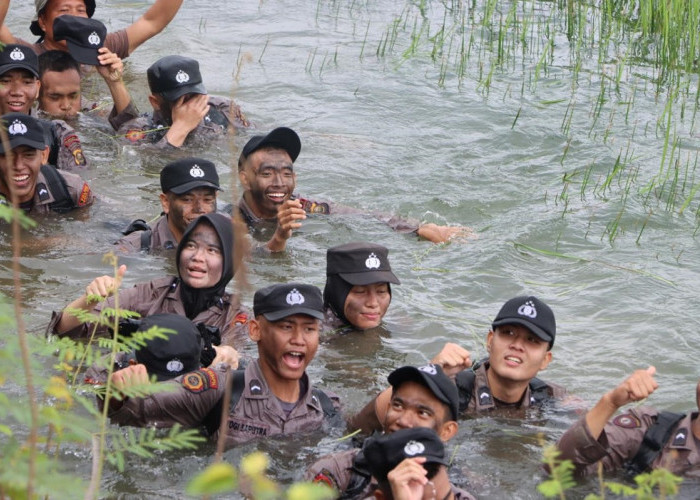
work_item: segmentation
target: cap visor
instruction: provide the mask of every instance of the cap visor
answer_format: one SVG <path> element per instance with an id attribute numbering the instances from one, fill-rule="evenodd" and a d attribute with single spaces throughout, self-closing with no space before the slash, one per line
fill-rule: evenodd
<path id="1" fill-rule="evenodd" d="M 66 40 L 67 45 L 69 53 L 74 59 L 80 63 L 90 65 L 97 66 L 99 65 L 97 48 L 93 49 L 80 46 L 77 45 L 70 40 Z"/>
<path id="2" fill-rule="evenodd" d="M 492 323 L 492 328 L 508 324 L 515 324 L 520 325 L 525 327 L 541 339 L 548 342 L 552 342 L 553 338 L 543 330 L 537 326 L 532 323 L 521 318 L 504 318 L 496 322 Z"/>
<path id="3" fill-rule="evenodd" d="M 279 311 L 267 313 L 263 313 L 263 316 L 269 321 L 277 321 L 286 317 L 294 315 L 299 314 L 307 315 L 320 320 L 324 320 L 324 315 L 322 312 L 312 309 L 301 307 L 293 307 Z"/>
<path id="4" fill-rule="evenodd" d="M 172 187 L 169 191 L 175 194 L 182 194 L 192 190 L 196 188 L 203 187 L 211 188 L 217 190 L 221 191 L 222 189 L 211 182 L 198 180 L 196 181 L 192 181 L 178 186 Z"/>
<path id="5" fill-rule="evenodd" d="M 182 86 L 175 89 L 166 91 L 160 92 L 160 95 L 168 101 L 175 101 L 184 95 L 189 94 L 207 94 L 203 83 L 197 83 L 199 84 L 188 85 Z"/>
<path id="6" fill-rule="evenodd" d="M 417 382 L 427 387 L 435 397 L 450 407 L 452 404 L 449 399 L 431 378 L 430 375 L 425 374 L 420 370 L 413 366 L 404 366 L 391 373 L 388 378 L 389 383 L 394 387 L 404 382 L 409 381 Z"/>
<path id="7" fill-rule="evenodd" d="M 0 75 L 1 75 L 11 70 L 16 69 L 22 69 L 28 71 L 37 78 L 39 78 L 37 69 L 28 64 L 24 63 L 12 63 L 4 65 L 0 68 Z"/>
<path id="8" fill-rule="evenodd" d="M 43 150 L 48 146 L 43 142 L 35 141 L 28 138 L 19 137 L 10 140 L 11 149 L 14 149 L 19 146 L 27 146 L 39 150 Z M 0 141 L 0 155 L 5 153 L 4 147 Z"/>
<path id="9" fill-rule="evenodd" d="M 339 273 L 339 276 L 347 282 L 353 285 L 366 285 L 376 283 L 382 283 L 387 282 L 389 283 L 400 284 L 399 279 L 390 271 L 368 271 L 370 272 L 350 273 Z"/>

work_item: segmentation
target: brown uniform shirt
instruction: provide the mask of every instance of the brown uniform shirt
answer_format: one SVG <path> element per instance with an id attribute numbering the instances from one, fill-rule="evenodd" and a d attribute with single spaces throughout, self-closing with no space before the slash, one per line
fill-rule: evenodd
<path id="1" fill-rule="evenodd" d="M 159 250 L 171 250 L 176 248 L 178 243 L 172 233 L 167 222 L 167 216 L 163 214 L 151 225 L 151 229 L 148 246 L 148 253 Z M 119 250 L 129 252 L 137 252 L 143 249 L 141 242 L 143 231 L 134 231 L 115 242 Z"/>
<path id="2" fill-rule="evenodd" d="M 80 140 L 74 128 L 67 124 L 64 120 L 56 119 L 52 119 L 48 114 L 43 111 L 32 108 L 30 111 L 30 115 L 50 123 L 53 134 L 52 141 L 49 145 L 51 149 L 49 163 L 54 162 L 56 167 L 61 170 L 74 171 L 82 171 L 86 169 L 90 166 L 84 151 Z"/>
<path id="3" fill-rule="evenodd" d="M 659 411 L 649 407 L 640 407 L 619 415 L 608 422 L 597 441 L 592 436 L 583 417 L 564 433 L 557 444 L 562 453 L 559 458 L 572 460 L 576 467 L 575 472 L 580 476 L 596 473 L 599 460 L 606 471 L 612 471 L 621 467 L 635 456 L 639 449 L 647 429 L 654 423 Z M 652 469 L 662 467 L 677 475 L 700 477 L 700 443 L 692 433 L 692 422 L 699 414 L 695 412 L 686 416 L 678 423 L 669 440 L 651 464 Z"/>
<path id="4" fill-rule="evenodd" d="M 172 313 L 186 316 L 180 293 L 179 281 L 174 277 L 163 277 L 152 281 L 138 284 L 131 288 L 120 290 L 119 297 L 120 308 L 137 312 L 143 317 L 161 313 Z M 220 302 L 199 313 L 192 321 L 196 323 L 202 323 L 220 328 L 222 345 L 230 345 L 239 350 L 248 340 L 248 319 L 250 315 L 248 309 L 242 306 L 237 296 L 226 293 Z M 94 325 L 88 323 L 81 325 L 70 331 L 63 334 L 72 338 L 89 338 Z M 58 334 L 55 329 L 63 313 L 54 312 L 48 327 L 48 333 Z M 105 307 L 114 307 L 114 296 L 96 305 L 93 312 L 98 313 Z M 97 335 L 106 335 L 109 330 L 101 325 L 97 330 Z"/>
<path id="5" fill-rule="evenodd" d="M 301 383 L 306 390 L 289 414 L 284 411 L 280 400 L 271 393 L 256 359 L 245 368 L 244 390 L 235 406 L 229 412 L 226 425 L 226 446 L 230 447 L 261 437 L 312 431 L 321 429 L 324 421 L 324 413 L 320 402 L 313 392 L 308 377 L 305 373 Z M 228 365 L 221 364 L 214 369 L 203 368 L 164 383 L 174 386 L 172 391 L 157 393 L 145 398 L 128 399 L 118 410 L 109 412 L 110 421 L 121 425 L 169 427 L 177 423 L 186 427 L 199 427 L 210 417 L 210 412 L 221 410 L 216 406 L 223 397 L 227 385 Z M 329 395 L 335 408 L 339 410 L 340 404 L 336 396 Z M 217 438 L 218 431 L 211 438 Z"/>

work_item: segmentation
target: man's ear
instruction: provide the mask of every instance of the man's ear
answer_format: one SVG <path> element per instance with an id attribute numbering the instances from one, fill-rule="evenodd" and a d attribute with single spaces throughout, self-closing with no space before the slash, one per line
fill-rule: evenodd
<path id="1" fill-rule="evenodd" d="M 249 338 L 256 343 L 260 341 L 261 335 L 261 328 L 259 323 L 257 319 L 251 319 L 248 324 L 249 326 Z"/>
<path id="2" fill-rule="evenodd" d="M 41 159 L 42 165 L 48 164 L 47 163 L 49 158 L 50 152 L 50 148 L 48 145 L 41 153 Z"/>
<path id="3" fill-rule="evenodd" d="M 250 190 L 250 184 L 248 180 L 245 164 L 244 164 L 240 170 L 239 168 L 238 174 L 239 180 L 244 190 Z"/>
<path id="4" fill-rule="evenodd" d="M 166 215 L 169 213 L 169 199 L 166 193 L 160 193 L 159 197 L 161 202 L 162 210 Z"/>
<path id="5" fill-rule="evenodd" d="M 159 111 L 161 107 L 160 101 L 158 97 L 156 95 L 150 94 L 148 97 L 149 101 L 151 105 L 154 110 Z"/>
<path id="6" fill-rule="evenodd" d="M 486 344 L 487 351 L 490 353 L 492 340 L 494 335 L 494 334 L 493 330 L 490 330 L 487 335 Z"/>
<path id="7" fill-rule="evenodd" d="M 544 370 L 552 360 L 552 353 L 551 351 L 547 351 L 543 360 L 540 366 L 539 370 Z"/>
<path id="8" fill-rule="evenodd" d="M 458 430 L 458 423 L 455 421 L 447 421 L 441 425 L 440 429 L 438 433 L 440 438 L 443 442 L 447 442 L 455 436 Z"/>

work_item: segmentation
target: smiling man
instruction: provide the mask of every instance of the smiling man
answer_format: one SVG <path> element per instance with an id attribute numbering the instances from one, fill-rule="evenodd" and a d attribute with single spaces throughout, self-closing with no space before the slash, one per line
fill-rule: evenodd
<path id="1" fill-rule="evenodd" d="M 301 140 L 295 131 L 286 127 L 279 127 L 264 135 L 253 136 L 242 149 L 238 162 L 239 179 L 244 191 L 238 206 L 241 216 L 251 230 L 274 231 L 266 247 L 274 252 L 283 251 L 294 230 L 299 229 L 308 214 L 363 214 L 362 210 L 354 207 L 338 206 L 325 202 L 312 201 L 295 195 L 296 177 L 293 165 L 301 151 Z M 469 228 L 441 226 L 434 224 L 420 224 L 397 217 L 384 214 L 373 214 L 374 217 L 385 223 L 398 232 L 414 233 L 423 238 L 436 243 L 447 241 L 455 235 L 469 233 Z"/>
<path id="2" fill-rule="evenodd" d="M 234 377 L 230 404 L 225 425 L 226 443 L 229 447 L 262 437 L 320 430 L 325 421 L 337 419 L 340 405 L 337 398 L 313 387 L 305 371 L 318 349 L 320 319 L 324 316 L 320 291 L 314 286 L 298 283 L 271 285 L 258 291 L 254 295 L 254 319 L 249 322 L 250 338 L 258 345 L 258 358 L 241 371 L 230 371 L 228 365 L 220 365 L 213 369 L 204 368 L 177 378 L 168 383 L 171 390 L 143 398 L 129 398 L 123 401 L 115 401 L 110 407 L 109 415 L 112 421 L 123 425 L 169 427 L 177 423 L 187 427 L 206 427 L 215 439 L 220 429 L 221 408 L 227 385 L 226 377 Z M 147 382 L 148 378 L 144 365 L 133 365 L 113 374 L 114 386 L 120 389 Z"/>
<path id="3" fill-rule="evenodd" d="M 567 396 L 566 390 L 561 386 L 541 380 L 535 376 L 548 366 L 552 358 L 551 350 L 556 335 L 556 325 L 553 312 L 545 303 L 533 296 L 519 296 L 507 301 L 502 307 L 493 322 L 486 340 L 489 357 L 472 366 L 470 351 L 450 342 L 433 358 L 432 363 L 442 366 L 446 373 L 454 379 L 459 392 L 459 410 L 461 415 L 476 415 L 493 410 L 515 410 L 519 412 L 530 407 L 541 407 Z M 391 392 L 387 389 L 381 393 L 349 421 L 349 427 L 368 433 L 379 430 L 389 408 Z"/>
<path id="4" fill-rule="evenodd" d="M 388 378 L 390 385 L 390 403 L 380 429 L 387 435 L 403 429 L 416 428 L 428 428 L 434 431 L 442 441 L 447 442 L 456 435 L 458 428 L 457 422 L 459 398 L 455 385 L 439 366 L 430 364 L 421 367 L 405 366 L 393 371 Z M 323 457 L 309 468 L 305 474 L 305 479 L 316 482 L 322 482 L 337 490 L 343 498 L 366 498 L 376 487 L 376 481 L 373 482 L 362 450 L 353 449 Z"/>
<path id="5" fill-rule="evenodd" d="M 200 215 L 216 211 L 217 192 L 221 190 L 219 186 L 219 177 L 213 162 L 201 158 L 189 157 L 166 164 L 160 174 L 161 192 L 160 197 L 162 213 L 151 226 L 141 219 L 133 222 L 124 232 L 125 236 L 115 243 L 121 251 L 143 251 L 150 252 L 176 248 L 187 226 Z"/>
<path id="6" fill-rule="evenodd" d="M 45 141 L 45 127 L 41 121 L 33 117 L 20 113 L 9 113 L 2 116 L 2 123 L 7 133 L 12 153 L 12 162 L 0 141 L 0 187 L 1 203 L 8 204 L 12 202 L 13 190 L 19 207 L 31 215 L 53 212 L 64 213 L 74 209 L 91 205 L 94 199 L 88 184 L 77 175 L 57 170 L 54 166 L 46 164 L 49 156 L 49 149 Z"/>

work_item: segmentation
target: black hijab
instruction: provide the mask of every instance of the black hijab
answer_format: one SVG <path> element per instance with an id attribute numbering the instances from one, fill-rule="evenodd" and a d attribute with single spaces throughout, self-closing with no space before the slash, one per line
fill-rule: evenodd
<path id="1" fill-rule="evenodd" d="M 192 320 L 201 312 L 207 309 L 221 300 L 225 292 L 225 288 L 234 276 L 233 255 L 233 228 L 232 221 L 229 217 L 219 213 L 209 213 L 199 217 L 191 223 L 186 229 L 181 240 L 178 245 L 176 255 L 176 263 L 181 289 L 181 296 L 187 317 Z M 216 232 L 220 242 L 223 261 L 222 266 L 222 274 L 218 282 L 210 288 L 194 288 L 185 283 L 180 274 L 180 255 L 191 235 L 199 224 L 209 224 Z"/>
<path id="2" fill-rule="evenodd" d="M 331 274 L 333 275 L 328 275 L 323 294 L 324 303 L 324 307 L 329 308 L 334 312 L 337 317 L 345 323 L 349 325 L 349 322 L 345 316 L 344 313 L 345 304 L 347 297 L 353 286 L 342 278 L 337 274 Z"/>

